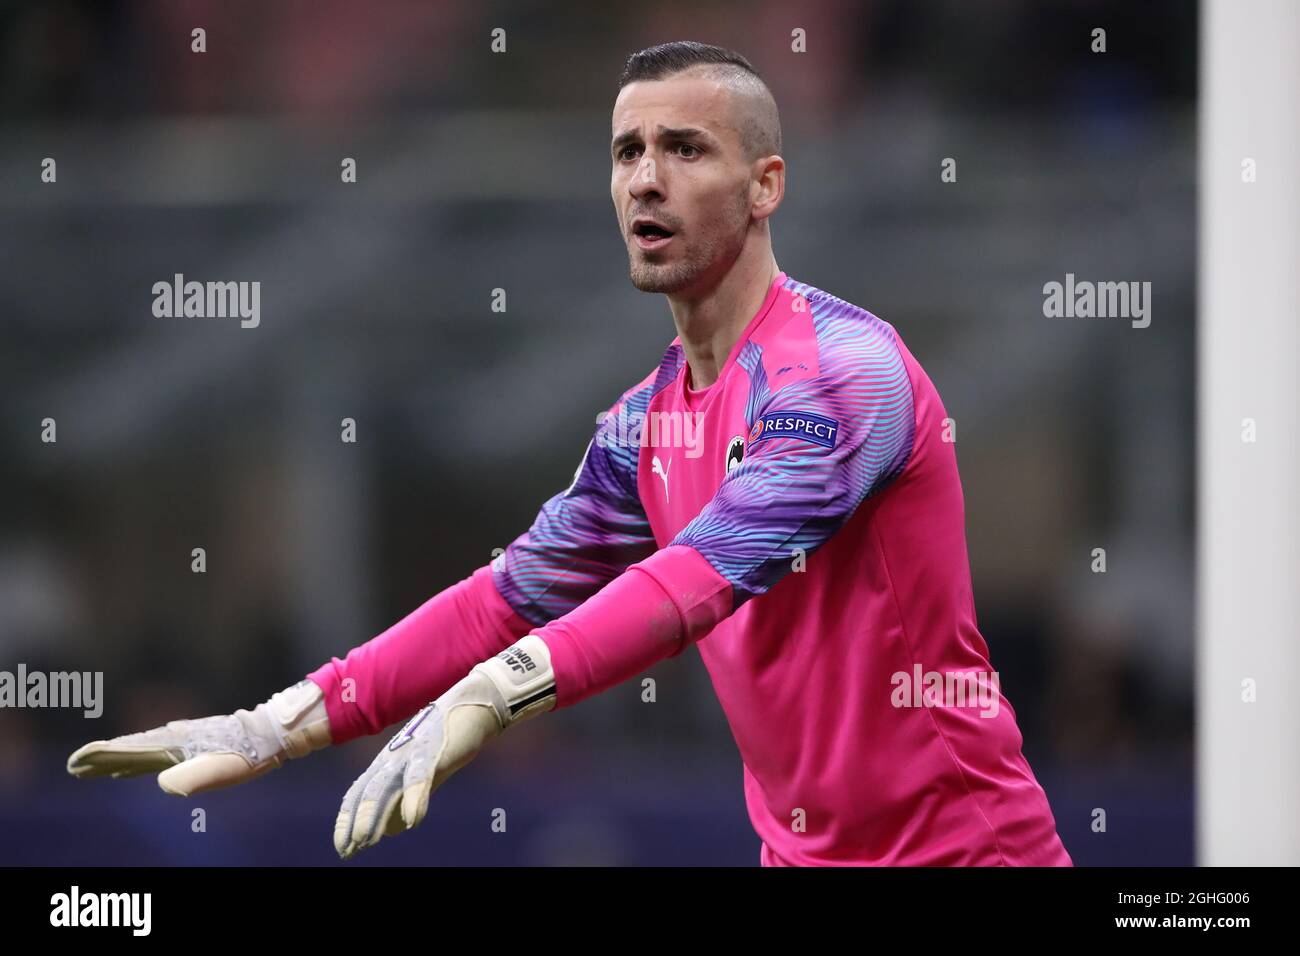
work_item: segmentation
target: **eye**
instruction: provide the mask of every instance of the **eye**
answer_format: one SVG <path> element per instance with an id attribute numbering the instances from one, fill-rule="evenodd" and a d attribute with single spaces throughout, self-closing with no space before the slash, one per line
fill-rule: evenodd
<path id="1" fill-rule="evenodd" d="M 626 145 L 619 150 L 617 157 L 619 161 L 624 161 L 631 157 L 627 154 L 639 150 L 639 147 L 635 145 Z"/>
<path id="2" fill-rule="evenodd" d="M 700 154 L 700 150 L 695 145 L 688 143 L 683 143 L 678 146 L 679 151 L 684 150 L 692 151 L 690 155 L 683 154 L 683 158 L 694 158 Z"/>

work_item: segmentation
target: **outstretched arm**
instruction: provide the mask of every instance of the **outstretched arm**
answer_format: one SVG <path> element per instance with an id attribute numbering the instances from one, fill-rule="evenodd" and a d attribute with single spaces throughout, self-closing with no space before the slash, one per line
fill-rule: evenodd
<path id="1" fill-rule="evenodd" d="M 632 564 L 655 551 L 653 535 L 634 488 L 634 448 L 617 445 L 613 438 L 614 420 L 605 415 L 593 436 L 568 488 L 544 503 L 529 529 L 514 540 L 494 562 L 434 598 L 375 639 L 351 651 L 343 661 L 336 658 L 308 676 L 323 689 L 336 744 L 376 732 L 418 711 L 426 702 L 441 695 L 477 663 L 491 657 L 524 634 L 573 610 Z M 646 400 L 641 386 L 621 396 L 619 403 Z"/>
<path id="2" fill-rule="evenodd" d="M 378 732 L 416 712 L 431 698 L 442 693 L 478 662 L 492 655 L 531 629 L 530 623 L 517 615 L 497 593 L 489 566 L 484 566 L 462 581 L 440 592 L 380 635 L 348 652 L 344 659 L 334 658 L 307 676 L 321 689 L 335 745 Z"/>
<path id="3" fill-rule="evenodd" d="M 555 707 L 570 705 L 630 678 L 704 636 L 746 601 L 768 590 L 790 570 L 792 548 L 811 554 L 843 526 L 862 501 L 900 475 L 911 456 L 916 429 L 911 388 L 900 354 L 887 342 L 825 359 L 819 376 L 789 386 L 760 402 L 745 458 L 724 480 L 714 498 L 671 544 L 629 567 L 581 605 L 527 635 L 499 655 L 476 666 L 467 678 L 425 708 L 396 736 L 345 797 L 336 825 L 334 845 L 343 858 L 423 820 L 431 792 L 477 753 L 482 744 L 519 721 Z M 824 423 L 812 437 L 791 423 L 802 415 Z"/>
<path id="4" fill-rule="evenodd" d="M 317 749 L 378 732 L 417 711 L 426 702 L 443 694 L 472 668 L 529 631 L 574 608 L 655 546 L 648 522 L 627 480 L 630 449 L 613 447 L 604 424 L 597 429 L 569 488 L 545 503 L 530 529 L 511 544 L 500 558 L 438 594 L 377 637 L 328 662 L 258 707 L 223 716 L 173 721 L 163 727 L 84 745 L 69 758 L 68 771 L 78 777 L 125 776 L 160 771 L 159 784 L 166 792 L 186 796 L 243 782 Z"/>

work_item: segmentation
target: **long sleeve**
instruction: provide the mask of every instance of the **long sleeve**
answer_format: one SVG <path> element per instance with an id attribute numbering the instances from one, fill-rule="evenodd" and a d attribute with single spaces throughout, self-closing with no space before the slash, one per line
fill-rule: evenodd
<path id="1" fill-rule="evenodd" d="M 636 562 L 648 557 L 658 548 L 637 492 L 635 475 L 637 447 L 621 440 L 616 427 L 620 417 L 643 413 L 652 390 L 649 376 L 603 414 L 569 487 L 544 503 L 529 530 L 514 540 L 492 564 L 498 592 L 519 615 L 538 627 L 573 610 Z"/>
<path id="2" fill-rule="evenodd" d="M 334 744 L 375 733 L 410 716 L 461 678 L 477 663 L 492 656 L 529 631 L 531 624 L 513 612 L 496 590 L 487 565 L 460 582 L 440 592 L 380 635 L 350 651 L 344 659 L 334 658 L 307 676 L 323 690 Z"/>
<path id="3" fill-rule="evenodd" d="M 557 686 L 557 707 L 569 706 L 627 680 L 661 660 L 676 655 L 704 635 L 733 611 L 732 586 L 695 551 L 682 545 L 665 548 L 632 567 L 576 609 L 535 632 L 547 643 Z"/>
<path id="4" fill-rule="evenodd" d="M 437 595 L 382 634 L 307 675 L 323 689 L 335 743 L 374 733 L 406 718 L 464 676 L 477 663 L 492 656 L 529 631 L 575 608 L 637 561 L 655 552 L 655 541 L 635 491 L 634 467 L 636 448 L 617 440 L 614 412 L 644 406 L 650 392 L 648 380 L 628 391 L 602 416 L 569 487 L 544 503 L 529 530 L 514 540 L 491 564 Z"/>

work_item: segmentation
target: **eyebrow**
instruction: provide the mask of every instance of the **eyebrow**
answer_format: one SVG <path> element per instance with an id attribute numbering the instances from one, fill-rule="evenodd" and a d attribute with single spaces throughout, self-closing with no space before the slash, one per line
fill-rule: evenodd
<path id="1" fill-rule="evenodd" d="M 662 139 L 677 140 L 692 138 L 699 138 L 711 143 L 717 143 L 713 136 L 703 129 L 691 127 L 672 128 L 660 126 L 657 132 Z M 611 152 L 615 152 L 628 143 L 638 141 L 640 137 L 638 131 L 629 129 L 616 135 L 613 139 L 611 145 Z"/>

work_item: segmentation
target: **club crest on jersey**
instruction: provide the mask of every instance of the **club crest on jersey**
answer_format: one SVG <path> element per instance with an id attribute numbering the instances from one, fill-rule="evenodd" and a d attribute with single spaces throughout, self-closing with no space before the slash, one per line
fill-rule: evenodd
<path id="1" fill-rule="evenodd" d="M 744 456 L 745 442 L 745 435 L 738 434 L 730 439 L 726 452 L 724 462 L 724 476 L 740 464 Z"/>
<path id="2" fill-rule="evenodd" d="M 810 413 L 793 411 L 779 411 L 762 415 L 754 424 L 747 440 L 750 445 L 767 438 L 788 438 L 799 439 L 828 448 L 834 448 L 839 425 L 835 420 Z"/>

